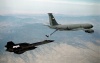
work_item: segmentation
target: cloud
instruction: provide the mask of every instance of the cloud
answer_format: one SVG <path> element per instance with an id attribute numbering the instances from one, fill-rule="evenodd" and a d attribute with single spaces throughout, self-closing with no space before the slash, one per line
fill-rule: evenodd
<path id="1" fill-rule="evenodd" d="M 29 51 L 24 53 L 25 54 L 19 55 L 18 55 L 11 53 L 5 53 L 5 54 L 0 56 L 0 62 L 5 63 L 14 63 L 12 62 L 19 63 L 34 63 L 32 62 L 37 63 L 99 63 L 100 61 L 99 62 L 100 58 L 100 55 L 99 57 L 100 51 L 99 53 L 100 46 L 97 46 L 90 42 L 91 43 L 87 43 L 87 47 L 89 48 L 83 48 L 73 47 L 73 46 L 62 43 L 61 44 L 53 43 L 52 43 L 53 45 L 50 44 L 50 46 L 47 45 L 43 46 L 39 46 L 41 47 L 39 50 L 39 48 L 30 52 Z"/>
<path id="2" fill-rule="evenodd" d="M 93 62 L 99 63 L 99 59 L 100 57 L 98 52 L 92 51 L 93 50 L 88 49 L 76 48 L 66 44 L 61 44 L 56 46 L 52 49 L 54 50 L 50 50 L 49 53 L 48 53 L 44 55 L 41 54 L 36 56 L 38 59 L 36 59 L 36 63 L 95 63 Z M 96 50 L 97 51 L 97 49 L 100 49 L 96 47 L 93 46 L 96 46 L 92 44 L 88 46 L 91 47 L 92 47 L 96 49 Z"/>
<path id="3" fill-rule="evenodd" d="M 0 33 L 12 33 L 13 31 L 14 26 L 15 28 L 18 27 L 23 26 L 16 23 L 8 21 L 6 23 L 5 21 L 3 22 L 4 21 L 0 22 Z"/>
<path id="4" fill-rule="evenodd" d="M 1 63 L 100 63 L 100 45 L 99 46 L 95 44 L 91 41 L 84 40 L 84 38 L 86 38 L 86 36 L 84 36 L 84 38 L 80 36 L 83 36 L 83 35 L 77 35 L 77 37 L 75 36 L 75 37 L 73 37 L 73 40 L 72 40 L 72 38 L 65 40 L 65 42 L 62 41 L 60 42 L 55 42 L 55 43 L 52 43 L 47 45 L 42 45 L 42 46 L 39 46 L 39 48 L 37 48 L 36 50 L 33 50 L 33 51 L 27 51 L 27 52 L 25 52 L 24 54 L 18 55 L 17 54 L 11 53 L 10 52 L 2 52 L 2 51 L 0 51 L 0 61 Z M 8 27 L 8 26 L 13 27 L 13 23 L 12 22 L 11 23 L 10 22 L 8 23 L 8 22 L 1 22 L 0 26 L 1 25 L 1 27 Z M 68 45 L 68 43 L 71 43 L 72 41 L 75 41 L 72 43 L 77 44 L 78 46 L 82 46 L 80 44 L 85 44 L 86 47 L 83 48 L 82 47 L 75 47 L 76 46 Z M 93 39 L 95 41 L 100 44 L 100 40 L 95 40 L 95 39 Z M 65 37 L 62 40 L 63 40 L 71 36 Z M 89 37 L 90 35 L 88 35 L 89 38 L 91 38 L 91 37 Z M 96 37 L 94 36 L 94 38 Z M 79 38 L 81 38 L 80 40 Z M 89 40 L 91 40 L 91 39 L 89 39 Z M 30 23 L 30 22 L 27 22 Z M 95 22 L 92 22 L 95 23 Z M 83 38 L 83 41 L 82 38 Z M 66 42 L 67 42 L 67 45 Z M 76 42 L 78 42 L 76 43 Z M 98 23 L 98 22 L 97 22 Z M 99 25 L 99 24 L 98 24 Z M 99 29 L 99 28 L 98 28 Z M 62 32 L 61 32 L 62 33 Z M 70 34 L 69 34 L 70 35 Z M 72 35 L 73 36 L 73 35 Z M 60 39 L 61 39 L 61 38 Z M 88 38 L 87 38 L 88 39 Z M 1 52 L 2 52 L 2 53 Z"/>

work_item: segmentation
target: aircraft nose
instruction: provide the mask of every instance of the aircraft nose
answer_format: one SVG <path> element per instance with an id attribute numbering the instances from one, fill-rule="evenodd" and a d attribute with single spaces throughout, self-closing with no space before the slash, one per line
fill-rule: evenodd
<path id="1" fill-rule="evenodd" d="M 91 28 L 93 28 L 93 25 L 91 25 Z"/>
<path id="2" fill-rule="evenodd" d="M 7 47 L 7 45 L 4 46 Z"/>

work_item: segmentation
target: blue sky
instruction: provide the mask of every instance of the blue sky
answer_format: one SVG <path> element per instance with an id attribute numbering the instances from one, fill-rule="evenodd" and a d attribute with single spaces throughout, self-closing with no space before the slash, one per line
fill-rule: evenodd
<path id="1" fill-rule="evenodd" d="M 0 15 L 5 14 L 42 14 L 40 13 L 44 14 L 49 13 L 49 12 L 62 14 L 73 15 L 100 15 L 100 0 L 0 0 Z"/>

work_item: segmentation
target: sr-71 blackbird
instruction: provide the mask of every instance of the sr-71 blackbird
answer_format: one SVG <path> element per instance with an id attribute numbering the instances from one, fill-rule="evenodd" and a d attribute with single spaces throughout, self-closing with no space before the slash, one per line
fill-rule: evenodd
<path id="1" fill-rule="evenodd" d="M 90 28 L 93 28 L 93 25 L 91 24 L 85 23 L 87 24 L 68 24 L 66 25 L 58 24 L 52 13 L 48 13 L 49 17 L 49 19 L 50 25 L 47 25 L 49 28 L 54 29 L 56 30 L 54 32 L 50 34 L 50 36 L 54 33 L 59 30 L 60 31 L 73 31 L 82 30 L 86 32 L 87 33 L 93 33 L 94 31 L 94 30 Z M 49 37 L 49 35 L 46 35 L 46 37 Z"/>
<path id="2" fill-rule="evenodd" d="M 15 44 L 11 41 L 7 42 L 7 45 L 5 47 L 7 48 L 6 51 L 13 52 L 17 54 L 21 54 L 25 52 L 25 51 L 32 50 L 38 47 L 35 46 L 37 46 L 49 43 L 54 42 L 54 40 L 45 40 L 43 41 L 42 41 L 30 44 L 31 43 L 23 43 Z"/>

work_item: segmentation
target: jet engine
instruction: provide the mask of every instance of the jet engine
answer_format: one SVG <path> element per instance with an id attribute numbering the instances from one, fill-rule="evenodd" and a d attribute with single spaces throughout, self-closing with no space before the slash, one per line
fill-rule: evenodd
<path id="1" fill-rule="evenodd" d="M 88 33 L 93 33 L 95 31 L 92 29 L 86 29 L 85 32 Z"/>

